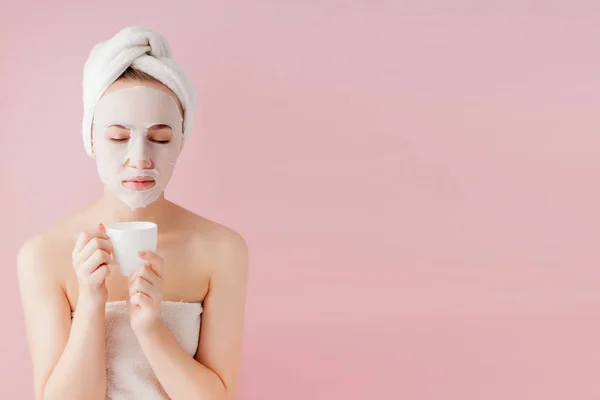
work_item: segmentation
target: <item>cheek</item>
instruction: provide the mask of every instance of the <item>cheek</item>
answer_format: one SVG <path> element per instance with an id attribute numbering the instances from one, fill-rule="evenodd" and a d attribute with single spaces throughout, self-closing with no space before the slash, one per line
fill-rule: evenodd
<path id="1" fill-rule="evenodd" d="M 99 168 L 101 168 L 106 172 L 114 171 L 119 169 L 124 163 L 126 158 L 127 150 L 125 146 L 115 146 L 105 141 L 101 141 L 98 145 L 95 151 L 95 158 Z"/>
<path id="2" fill-rule="evenodd" d="M 156 169 L 160 172 L 165 172 L 173 168 L 177 160 L 177 155 L 173 152 L 168 152 L 160 152 L 156 154 L 153 158 L 154 164 Z"/>
<path id="3" fill-rule="evenodd" d="M 179 141 L 172 141 L 167 145 L 156 145 L 157 147 L 153 148 L 153 158 L 156 168 L 160 171 L 166 169 L 173 168 L 178 158 L 180 151 L 181 145 Z"/>

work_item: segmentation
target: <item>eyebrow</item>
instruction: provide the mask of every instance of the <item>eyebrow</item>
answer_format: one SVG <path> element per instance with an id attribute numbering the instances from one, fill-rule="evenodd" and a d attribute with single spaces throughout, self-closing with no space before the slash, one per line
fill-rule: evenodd
<path id="1" fill-rule="evenodd" d="M 126 126 L 118 123 L 110 123 L 112 124 L 108 124 L 107 127 L 111 127 L 113 126 L 115 127 L 124 129 L 128 130 L 130 129 Z"/>
<path id="2" fill-rule="evenodd" d="M 166 128 L 171 129 L 171 127 L 169 125 L 165 124 L 156 124 L 149 127 L 148 130 L 158 130 Z"/>

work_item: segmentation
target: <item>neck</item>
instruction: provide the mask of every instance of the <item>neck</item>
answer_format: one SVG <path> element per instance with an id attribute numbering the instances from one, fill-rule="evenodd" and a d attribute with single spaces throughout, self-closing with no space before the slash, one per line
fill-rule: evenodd
<path id="1" fill-rule="evenodd" d="M 162 225 L 168 221 L 169 209 L 172 203 L 164 198 L 164 193 L 155 201 L 142 208 L 132 210 L 112 193 L 106 188 L 103 196 L 96 204 L 98 210 L 98 214 L 104 220 L 103 223 L 108 224 L 118 222 L 145 221 L 153 222 Z"/>

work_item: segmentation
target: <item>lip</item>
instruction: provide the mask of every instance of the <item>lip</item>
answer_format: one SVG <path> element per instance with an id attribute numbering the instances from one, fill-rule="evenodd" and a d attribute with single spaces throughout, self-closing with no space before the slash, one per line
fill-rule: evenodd
<path id="1" fill-rule="evenodd" d="M 126 188 L 137 190 L 145 190 L 153 187 L 157 184 L 154 179 L 149 177 L 143 177 L 133 177 L 122 181 L 122 186 Z"/>

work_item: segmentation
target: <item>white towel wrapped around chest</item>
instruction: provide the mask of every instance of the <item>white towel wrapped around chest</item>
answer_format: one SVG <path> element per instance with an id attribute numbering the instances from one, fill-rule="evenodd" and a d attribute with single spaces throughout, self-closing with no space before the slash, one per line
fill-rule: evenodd
<path id="1" fill-rule="evenodd" d="M 106 399 L 115 400 L 133 400 L 137 399 L 150 400 L 164 400 L 169 398 L 159 382 L 144 355 L 130 326 L 126 301 L 114 301 L 106 303 L 106 340 L 105 344 L 107 379 L 107 394 Z M 161 304 L 160 319 L 187 353 L 193 357 L 197 351 L 201 319 L 202 305 L 198 303 L 163 301 Z"/>

